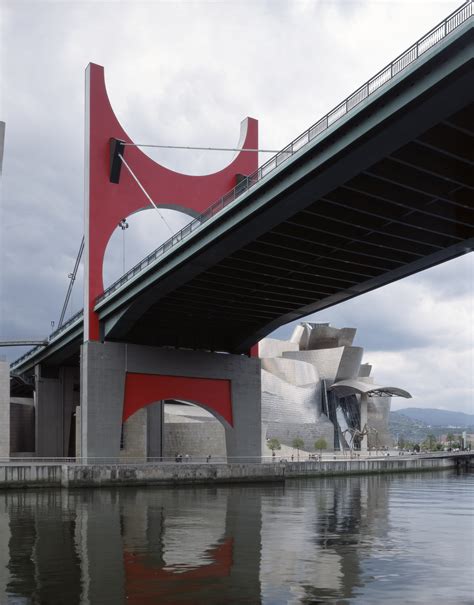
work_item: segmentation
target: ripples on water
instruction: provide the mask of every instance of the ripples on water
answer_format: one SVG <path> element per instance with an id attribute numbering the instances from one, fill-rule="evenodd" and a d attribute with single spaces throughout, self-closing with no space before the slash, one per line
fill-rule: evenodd
<path id="1" fill-rule="evenodd" d="M 0 605 L 16 605 L 193 604 L 262 603 L 271 605 L 332 603 L 371 604 L 389 603 L 462 605 L 474 602 L 473 563 L 474 523 L 474 473 L 442 472 L 425 474 L 298 480 L 281 485 L 239 486 L 212 488 L 93 490 L 0 492 Z"/>

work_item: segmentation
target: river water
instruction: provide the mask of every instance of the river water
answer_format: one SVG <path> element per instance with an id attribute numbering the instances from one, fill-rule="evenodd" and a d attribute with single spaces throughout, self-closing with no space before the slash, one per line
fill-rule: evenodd
<path id="1" fill-rule="evenodd" d="M 71 490 L 0 491 L 0 603 L 9 605 L 140 604 L 309 604 L 328 603 L 387 604 L 463 604 L 474 603 L 473 556 L 474 532 L 474 474 L 446 471 L 418 474 L 296 480 L 278 484 L 219 487 Z"/>

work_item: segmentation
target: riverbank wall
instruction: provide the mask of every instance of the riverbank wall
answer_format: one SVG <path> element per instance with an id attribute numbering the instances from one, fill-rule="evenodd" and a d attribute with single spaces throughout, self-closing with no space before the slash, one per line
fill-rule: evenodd
<path id="1" fill-rule="evenodd" d="M 456 467 L 456 460 L 452 458 L 411 457 L 407 458 L 364 459 L 324 461 L 216 464 L 212 463 L 194 464 L 177 463 L 155 464 L 151 463 L 137 464 L 89 464 L 22 463 L 14 462 L 0 464 L 0 489 L 55 487 L 66 488 L 143 486 L 240 483 L 257 482 L 283 482 L 289 479 L 305 477 L 320 477 L 385 473 L 414 472 L 450 469 Z"/>

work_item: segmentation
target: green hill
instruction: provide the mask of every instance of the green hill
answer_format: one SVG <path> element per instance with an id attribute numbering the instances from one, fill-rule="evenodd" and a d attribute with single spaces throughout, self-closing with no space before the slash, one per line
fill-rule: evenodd
<path id="1" fill-rule="evenodd" d="M 468 414 L 456 411 L 427 408 L 410 408 L 401 409 L 394 413 L 407 417 L 416 422 L 420 422 L 432 427 L 444 427 L 466 429 L 474 427 L 474 414 Z"/>

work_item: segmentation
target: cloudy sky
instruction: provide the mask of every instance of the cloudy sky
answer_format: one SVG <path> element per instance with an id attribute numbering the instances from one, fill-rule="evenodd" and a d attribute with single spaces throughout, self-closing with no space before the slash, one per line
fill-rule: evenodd
<path id="1" fill-rule="evenodd" d="M 283 0 L 147 1 L 0 0 L 0 120 L 7 122 L 0 206 L 0 340 L 19 338 L 42 338 L 50 332 L 52 320 L 57 323 L 83 230 L 83 161 L 84 71 L 89 61 L 104 65 L 109 96 L 117 116 L 134 141 L 178 145 L 234 146 L 238 139 L 240 122 L 247 114 L 259 119 L 261 148 L 280 149 L 461 4 L 460 0 L 426 1 Z M 471 254 L 309 317 L 310 321 L 327 321 L 337 326 L 358 327 L 357 344 L 366 348 L 365 360 L 374 364 L 377 381 L 402 386 L 414 394 L 411 405 L 473 411 L 473 320 L 474 258 Z M 121 233 L 113 234 L 103 272 L 108 283 L 169 235 L 153 210 L 132 218 L 125 236 L 125 255 Z M 195 174 L 210 172 L 226 165 L 230 159 L 227 153 L 159 151 L 152 156 L 172 169 Z M 79 279 L 72 300 L 71 313 L 82 307 Z M 187 218 L 168 212 L 168 220 L 178 229 Z M 0 353 L 14 360 L 22 350 L 3 349 Z M 394 400 L 393 409 L 407 405 L 405 400 Z M 282 328 L 278 335 L 287 336 L 289 329 Z"/>

